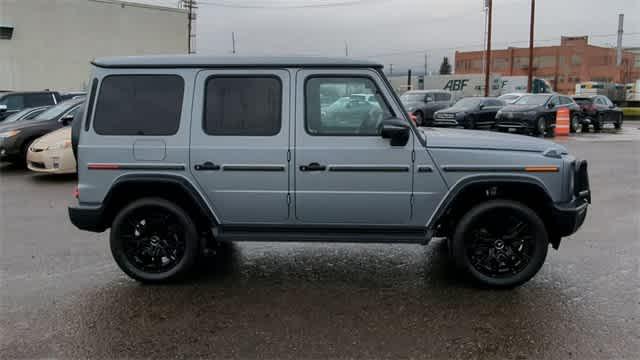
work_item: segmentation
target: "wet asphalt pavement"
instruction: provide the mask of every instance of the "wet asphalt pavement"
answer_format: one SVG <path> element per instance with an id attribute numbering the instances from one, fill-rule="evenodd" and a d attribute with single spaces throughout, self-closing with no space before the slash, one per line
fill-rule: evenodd
<path id="1" fill-rule="evenodd" d="M 577 234 L 563 240 L 559 251 L 551 250 L 542 271 L 531 281 L 518 289 L 507 291 L 479 290 L 457 275 L 447 259 L 443 242 L 436 240 L 427 246 L 276 243 L 238 243 L 223 248 L 215 263 L 202 267 L 200 277 L 181 284 L 145 287 L 126 277 L 114 264 L 108 248 L 108 233 L 96 234 L 76 230 L 68 220 L 65 207 L 74 202 L 71 193 L 75 178 L 37 175 L 4 164 L 0 164 L 0 301 L 0 358 L 158 358 L 179 357 L 297 359 L 322 358 L 390 358 L 637 359 L 640 353 L 640 128 L 640 123 L 628 124 L 622 133 L 584 134 L 563 141 L 575 155 L 589 160 L 593 202 L 586 223 Z"/>

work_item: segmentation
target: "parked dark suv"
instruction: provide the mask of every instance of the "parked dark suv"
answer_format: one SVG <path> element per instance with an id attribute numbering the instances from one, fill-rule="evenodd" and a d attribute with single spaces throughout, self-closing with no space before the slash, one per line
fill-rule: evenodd
<path id="1" fill-rule="evenodd" d="M 7 117 L 12 114 L 20 111 L 26 108 L 30 108 L 43 106 L 54 105 L 62 101 L 60 94 L 58 92 L 46 91 L 38 91 L 36 92 L 9 92 L 0 94 L 0 123 Z"/>
<path id="2" fill-rule="evenodd" d="M 446 108 L 452 105 L 452 95 L 450 92 L 439 90 L 420 90 L 418 91 L 409 91 L 402 94 L 400 98 L 405 109 L 416 117 L 416 124 L 419 126 L 431 126 L 433 123 L 433 116 L 436 111 Z"/>
<path id="3" fill-rule="evenodd" d="M 570 131 L 575 132 L 580 125 L 580 117 L 581 111 L 579 106 L 568 96 L 553 94 L 533 94 L 523 96 L 514 103 L 506 106 L 499 111 L 496 116 L 496 127 L 501 131 L 534 133 L 536 135 L 542 135 L 551 133 L 556 124 L 556 113 L 561 108 L 568 108 L 570 111 Z"/>
<path id="4" fill-rule="evenodd" d="M 608 97 L 601 95 L 597 95 L 595 96 L 574 96 L 573 99 L 580 107 L 582 111 L 581 115 L 582 131 L 587 133 L 589 130 L 589 125 L 593 125 L 595 131 L 599 131 L 605 123 L 612 123 L 616 129 L 620 129 L 622 127 L 623 119 L 623 111 L 613 103 Z"/>
<path id="5" fill-rule="evenodd" d="M 437 111 L 434 116 L 434 126 L 461 126 L 467 129 L 474 129 L 478 127 L 492 127 L 495 123 L 495 118 L 496 114 L 501 108 L 505 106 L 504 102 L 496 98 L 473 97 L 464 98 L 455 103 L 452 107 Z"/>

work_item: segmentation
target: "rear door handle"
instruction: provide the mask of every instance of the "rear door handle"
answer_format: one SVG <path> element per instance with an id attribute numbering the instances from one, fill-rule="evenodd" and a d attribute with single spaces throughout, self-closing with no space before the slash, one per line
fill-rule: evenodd
<path id="1" fill-rule="evenodd" d="M 322 171 L 326 170 L 326 166 L 320 164 L 316 162 L 314 162 L 307 165 L 304 165 L 300 166 L 300 170 L 303 171 Z"/>
<path id="2" fill-rule="evenodd" d="M 213 163 L 214 162 L 207 161 L 202 164 L 198 164 L 194 167 L 196 171 L 212 171 L 219 170 L 220 168 L 220 166 Z"/>

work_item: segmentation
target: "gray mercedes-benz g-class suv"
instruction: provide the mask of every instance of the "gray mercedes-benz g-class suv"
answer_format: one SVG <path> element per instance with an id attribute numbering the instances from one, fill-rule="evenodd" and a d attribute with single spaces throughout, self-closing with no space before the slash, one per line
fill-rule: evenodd
<path id="1" fill-rule="evenodd" d="M 190 55 L 107 58 L 92 62 L 89 97 L 81 121 L 76 121 L 73 140 L 78 160 L 78 205 L 69 208 L 70 219 L 79 229 L 100 232 L 110 228 L 110 247 L 117 264 L 132 278 L 145 282 L 171 281 L 188 273 L 200 256 L 210 252 L 221 241 L 290 241 L 426 243 L 433 237 L 446 238 L 450 255 L 461 270 L 480 283 L 492 287 L 514 287 L 532 278 L 544 263 L 549 245 L 558 248 L 561 238 L 573 234 L 583 223 L 591 199 L 586 163 L 569 155 L 564 147 L 548 141 L 516 135 L 451 129 L 417 129 L 382 72 L 382 64 L 342 59 L 292 58 L 216 58 Z M 323 108 L 329 100 L 344 102 L 354 94 L 372 94 L 368 105 L 340 112 L 349 116 L 327 116 Z"/>

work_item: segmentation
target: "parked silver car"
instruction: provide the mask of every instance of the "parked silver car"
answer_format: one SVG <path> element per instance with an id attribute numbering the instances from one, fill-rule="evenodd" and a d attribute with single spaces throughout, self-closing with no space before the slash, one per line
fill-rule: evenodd
<path id="1" fill-rule="evenodd" d="M 110 246 L 117 264 L 132 278 L 145 282 L 161 282 L 182 277 L 190 271 L 201 254 L 210 252 L 219 241 L 295 241 L 416 243 L 425 244 L 433 237 L 446 237 L 452 258 L 463 272 L 485 286 L 514 287 L 532 278 L 544 263 L 549 245 L 558 248 L 562 237 L 573 234 L 584 222 L 590 197 L 586 162 L 574 159 L 563 146 L 539 139 L 507 134 L 449 129 L 417 129 L 382 72 L 381 64 L 343 59 L 293 58 L 217 58 L 202 56 L 149 56 L 100 59 L 93 61 L 87 107 L 74 140 L 78 150 L 78 204 L 69 208 L 70 220 L 81 229 L 99 232 L 111 227 Z M 376 94 L 358 114 L 349 114 L 349 122 L 322 115 L 328 99 L 350 98 L 354 94 Z"/>

